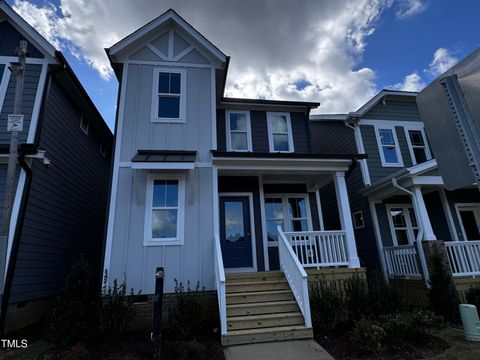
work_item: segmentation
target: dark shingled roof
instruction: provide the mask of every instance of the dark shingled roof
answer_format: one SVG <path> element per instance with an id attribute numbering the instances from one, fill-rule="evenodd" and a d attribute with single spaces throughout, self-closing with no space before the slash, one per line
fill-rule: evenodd
<path id="1" fill-rule="evenodd" d="M 132 162 L 194 162 L 196 158 L 196 151 L 181 151 L 159 150 L 138 150 L 136 155 L 132 158 Z"/>

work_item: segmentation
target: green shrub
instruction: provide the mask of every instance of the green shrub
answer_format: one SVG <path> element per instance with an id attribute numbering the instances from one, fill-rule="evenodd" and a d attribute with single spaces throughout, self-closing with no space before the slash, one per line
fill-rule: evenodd
<path id="1" fill-rule="evenodd" d="M 477 287 L 471 287 L 467 290 L 466 295 L 466 299 L 468 304 L 471 304 L 476 306 L 477 307 L 477 311 L 480 311 L 480 286 L 475 286 Z"/>
<path id="2" fill-rule="evenodd" d="M 383 274 L 383 273 L 374 270 L 369 272 L 367 277 L 368 285 L 368 300 L 370 308 L 370 315 L 375 317 L 391 313 L 403 311 L 410 308 L 408 299 L 404 292 L 394 284 L 387 282 Z"/>
<path id="3" fill-rule="evenodd" d="M 90 268 L 82 256 L 72 267 L 63 287 L 60 291 L 55 304 L 49 324 L 47 332 L 47 340 L 55 345 L 64 346 L 83 341 L 89 338 L 95 326 L 95 320 L 94 315 L 95 311 L 95 295 L 91 292 L 90 279 L 91 274 Z"/>
<path id="4" fill-rule="evenodd" d="M 355 323 L 352 333 L 351 338 L 354 343 L 358 349 L 361 349 L 365 352 L 369 354 L 373 354 L 377 355 L 381 353 L 385 350 L 385 343 L 386 333 L 382 326 L 378 322 L 374 320 L 361 319 Z"/>
<path id="5" fill-rule="evenodd" d="M 181 341 L 176 343 L 175 350 L 175 359 L 182 360 L 206 360 L 208 357 L 208 349 L 206 344 L 195 340 L 191 340 L 189 341 Z"/>
<path id="6" fill-rule="evenodd" d="M 108 280 L 108 274 L 105 270 L 104 283 L 102 293 L 103 299 L 99 304 L 99 309 L 98 328 L 99 336 L 103 339 L 108 339 L 111 341 L 117 341 L 123 338 L 131 321 L 135 315 L 136 311 L 134 304 L 135 303 L 140 292 L 135 294 L 132 288 L 128 296 L 127 291 L 127 285 L 125 276 L 121 284 L 119 286 L 117 278 L 113 280 L 113 287 L 107 286 Z"/>
<path id="7" fill-rule="evenodd" d="M 431 309 L 435 314 L 443 316 L 449 323 L 458 322 L 459 318 L 459 309 L 458 311 L 459 300 L 457 292 L 451 275 L 443 258 L 438 249 L 434 248 L 430 257 L 430 288 L 427 292 Z"/>
<path id="8" fill-rule="evenodd" d="M 369 292 L 367 287 L 366 280 L 362 278 L 356 273 L 350 278 L 344 282 L 344 292 L 346 309 L 347 320 L 358 320 L 365 316 L 369 316 L 371 309 L 370 305 Z"/>
<path id="9" fill-rule="evenodd" d="M 173 333 L 181 340 L 189 341 L 194 339 L 199 336 L 205 335 L 205 327 L 209 320 L 206 316 L 205 305 L 200 301 L 201 291 L 205 290 L 200 288 L 200 284 L 198 281 L 194 290 L 192 289 L 188 280 L 186 287 L 175 278 L 175 305 L 170 308 L 169 313 L 169 318 L 171 322 Z"/>
<path id="10" fill-rule="evenodd" d="M 319 328 L 330 331 L 335 329 L 339 323 L 345 320 L 346 311 L 345 298 L 342 290 L 335 281 L 331 281 L 331 282 L 321 279 L 310 285 L 310 304 L 313 324 L 315 328 Z"/>

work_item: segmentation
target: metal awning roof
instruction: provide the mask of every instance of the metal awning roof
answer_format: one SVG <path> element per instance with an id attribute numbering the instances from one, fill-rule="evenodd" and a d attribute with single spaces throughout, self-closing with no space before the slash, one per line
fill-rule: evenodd
<path id="1" fill-rule="evenodd" d="M 136 155 L 132 159 L 132 169 L 193 169 L 196 158 L 196 151 L 182 151 L 160 150 L 138 150 Z"/>

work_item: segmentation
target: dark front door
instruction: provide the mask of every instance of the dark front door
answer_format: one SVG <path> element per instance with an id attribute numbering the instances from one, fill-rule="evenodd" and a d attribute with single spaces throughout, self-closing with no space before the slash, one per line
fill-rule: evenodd
<path id="1" fill-rule="evenodd" d="M 249 196 L 220 196 L 220 237 L 223 259 L 225 268 L 253 268 L 252 245 L 252 241 L 249 200 Z"/>

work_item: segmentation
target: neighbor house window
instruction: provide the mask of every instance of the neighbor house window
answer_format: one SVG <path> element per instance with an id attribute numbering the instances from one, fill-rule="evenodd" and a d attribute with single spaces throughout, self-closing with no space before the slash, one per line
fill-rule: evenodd
<path id="1" fill-rule="evenodd" d="M 311 230 L 311 217 L 309 207 L 308 198 L 306 194 L 290 195 L 277 195 L 270 194 L 265 196 L 265 217 L 268 242 L 276 245 L 277 237 L 277 227 L 279 226 L 285 231 L 307 231 Z"/>
<path id="2" fill-rule="evenodd" d="M 144 242 L 145 245 L 176 245 L 183 244 L 184 205 L 184 178 L 182 175 L 165 177 L 150 175 L 148 181 L 146 209 L 146 236 Z"/>
<path id="3" fill-rule="evenodd" d="M 270 152 L 294 152 L 293 143 L 292 130 L 291 126 L 290 113 L 267 113 L 268 121 L 269 145 Z"/>
<path id="4" fill-rule="evenodd" d="M 387 212 L 389 219 L 393 243 L 397 246 L 402 245 L 406 245 L 414 243 L 418 234 L 418 225 L 413 208 L 409 205 L 392 205 L 387 207 Z"/>
<path id="5" fill-rule="evenodd" d="M 363 211 L 359 211 L 352 214 L 354 226 L 355 230 L 356 229 L 364 228 L 365 224 L 364 223 Z"/>
<path id="6" fill-rule="evenodd" d="M 152 109 L 152 120 L 157 121 L 170 121 L 177 122 L 185 120 L 185 78 L 186 74 L 184 70 L 180 69 L 176 70 L 166 69 L 155 69 L 154 72 Z"/>
<path id="7" fill-rule="evenodd" d="M 105 141 L 103 140 L 101 140 L 100 143 L 100 152 L 103 157 L 106 157 L 107 153 L 107 146 Z"/>
<path id="8" fill-rule="evenodd" d="M 390 128 L 375 128 L 376 135 L 379 148 L 380 156 L 383 166 L 402 167 L 403 165 L 395 129 L 394 126 Z"/>
<path id="9" fill-rule="evenodd" d="M 419 164 L 427 161 L 432 158 L 428 145 L 425 134 L 423 129 L 406 129 L 407 140 L 409 148 L 411 155 L 413 164 Z"/>
<path id="10" fill-rule="evenodd" d="M 252 151 L 251 130 L 250 117 L 250 113 L 247 111 L 227 111 L 226 114 L 227 140 L 227 151 Z"/>
<path id="11" fill-rule="evenodd" d="M 89 129 L 89 123 L 87 118 L 83 116 L 83 113 L 80 118 L 80 127 L 85 134 L 88 135 Z"/>

